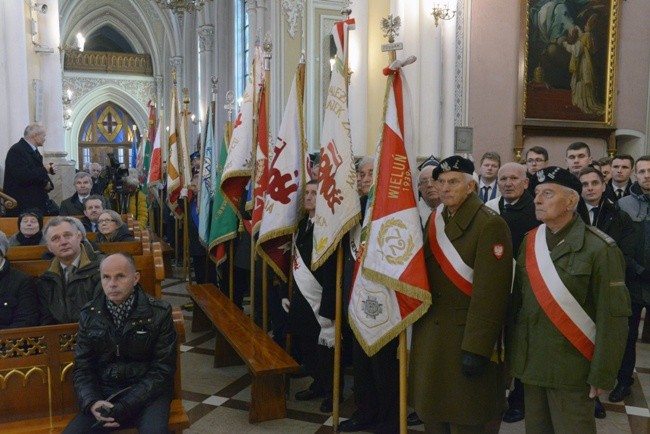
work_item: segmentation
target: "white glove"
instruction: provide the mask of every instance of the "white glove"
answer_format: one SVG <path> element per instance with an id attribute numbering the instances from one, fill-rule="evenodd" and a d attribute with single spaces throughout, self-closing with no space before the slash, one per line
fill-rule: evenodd
<path id="1" fill-rule="evenodd" d="M 290 300 L 287 298 L 282 298 L 281 303 L 281 305 L 284 311 L 287 313 L 289 312 L 290 304 Z"/>
<path id="2" fill-rule="evenodd" d="M 186 188 L 182 188 L 180 194 L 180 198 L 186 198 L 188 195 L 188 189 Z"/>

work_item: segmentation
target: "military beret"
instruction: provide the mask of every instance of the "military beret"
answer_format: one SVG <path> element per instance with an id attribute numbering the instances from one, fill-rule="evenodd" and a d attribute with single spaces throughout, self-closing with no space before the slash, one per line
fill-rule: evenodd
<path id="1" fill-rule="evenodd" d="M 443 160 L 440 163 L 432 172 L 432 179 L 437 180 L 440 174 L 444 172 L 448 172 L 452 171 L 457 172 L 466 173 L 471 175 L 474 171 L 474 165 L 472 161 L 468 159 L 458 156 L 454 155 Z"/>
<path id="2" fill-rule="evenodd" d="M 536 173 L 538 184 L 553 183 L 569 188 L 575 191 L 580 195 L 582 191 L 582 186 L 578 178 L 565 169 L 555 166 L 551 166 L 538 170 Z"/>
<path id="3" fill-rule="evenodd" d="M 440 161 L 432 155 L 426 159 L 418 166 L 418 170 L 421 171 L 426 167 L 432 166 L 434 168 L 440 165 Z"/>
<path id="4" fill-rule="evenodd" d="M 198 151 L 193 152 L 190 156 L 191 161 L 192 160 L 200 158 L 200 152 Z"/>

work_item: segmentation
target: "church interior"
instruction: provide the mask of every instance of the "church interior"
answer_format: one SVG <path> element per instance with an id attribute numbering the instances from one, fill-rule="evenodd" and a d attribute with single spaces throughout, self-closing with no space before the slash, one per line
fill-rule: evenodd
<path id="1" fill-rule="evenodd" d="M 73 175 L 89 163 L 110 164 L 108 153 L 113 153 L 121 164 L 131 161 L 134 144 L 146 140 L 152 106 L 158 131 L 169 131 L 173 91 L 188 117 L 187 141 L 190 153 L 200 150 L 210 101 L 215 101 L 215 131 L 222 132 L 229 122 L 234 122 L 249 75 L 255 46 L 263 46 L 269 68 L 269 134 L 272 138 L 278 130 L 297 67 L 305 64 L 304 109 L 305 140 L 310 153 L 319 151 L 324 108 L 336 50 L 331 33 L 335 22 L 354 17 L 355 24 L 348 37 L 348 107 L 353 154 L 357 157 L 374 154 L 381 135 L 386 78 L 382 71 L 392 59 L 416 55 L 417 61 L 403 70 L 410 92 L 410 142 L 418 160 L 459 154 L 477 161 L 486 151 L 498 151 L 503 162 L 522 161 L 528 148 L 541 145 L 549 151 L 550 164 L 565 167 L 565 146 L 580 140 L 590 145 L 593 159 L 624 153 L 637 157 L 649 154 L 650 110 L 650 0 L 52 0 L 4 0 L 0 2 L 0 100 L 0 180 L 4 179 L 4 156 L 32 121 L 43 124 L 48 134 L 41 154 L 57 168 L 50 196 L 56 203 L 74 194 Z M 290 380 L 287 418 L 249 424 L 251 378 L 245 366 L 213 368 L 215 333 L 191 331 L 192 312 L 184 311 L 186 341 L 181 346 L 182 397 L 191 425 L 185 433 L 332 433 L 332 416 L 319 411 L 317 401 L 297 402 L 293 394 L 307 386 L 307 379 Z M 633 400 L 615 404 L 603 400 L 609 415 L 597 421 L 598 433 L 650 433 L 650 345 L 639 340 Z M 579 8 L 583 13 L 573 23 L 582 35 L 591 32 L 594 48 L 589 72 L 594 78 L 585 90 L 570 54 L 572 37 L 554 38 L 551 8 L 559 4 Z M 168 274 L 161 295 L 176 307 L 191 301 L 182 279 Z M 344 419 L 353 413 L 352 378 L 347 375 L 341 414 Z M 490 426 L 494 433 L 525 433 L 523 422 L 509 424 L 496 422 Z M 167 138 L 162 134 L 162 159 L 166 160 Z M 409 427 L 409 432 L 424 432 L 421 425 Z"/>

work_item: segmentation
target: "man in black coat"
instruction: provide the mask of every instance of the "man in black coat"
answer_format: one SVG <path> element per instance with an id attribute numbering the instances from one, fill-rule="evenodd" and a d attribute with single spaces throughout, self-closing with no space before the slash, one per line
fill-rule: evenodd
<path id="1" fill-rule="evenodd" d="M 80 412 L 65 429 L 65 434 L 94 432 L 93 428 L 114 428 L 128 426 L 136 426 L 139 433 L 166 433 L 169 416 L 169 407 L 173 394 L 173 378 L 176 367 L 176 333 L 173 322 L 171 306 L 167 302 L 147 296 L 138 283 L 139 277 L 133 258 L 129 254 L 118 253 L 106 257 L 100 265 L 103 293 L 85 306 L 80 315 L 73 379 Z"/>
<path id="2" fill-rule="evenodd" d="M 53 189 L 53 185 L 47 173 L 55 174 L 52 164 L 47 170 L 43 163 L 43 158 L 38 149 L 45 143 L 46 135 L 44 127 L 38 124 L 30 124 L 25 129 L 23 138 L 9 149 L 5 159 L 4 192 L 18 201 L 16 208 L 7 211 L 6 216 L 18 216 L 23 210 L 31 208 L 39 208 L 45 216 L 47 210 L 48 192 Z"/>
<path id="3" fill-rule="evenodd" d="M 284 309 L 288 310 L 287 327 L 298 350 L 307 372 L 314 380 L 308 389 L 296 393 L 295 398 L 299 400 L 309 400 L 321 397 L 325 398 L 320 407 L 321 411 L 327 413 L 332 411 L 334 352 L 335 279 L 336 273 L 335 255 L 330 256 L 324 264 L 314 271 L 310 271 L 313 242 L 313 223 L 311 219 L 314 217 L 317 192 L 317 181 L 312 180 L 305 186 L 304 209 L 308 214 L 299 223 L 295 241 L 293 276 L 294 282 L 291 303 L 286 299 L 282 300 Z"/>
<path id="4" fill-rule="evenodd" d="M 86 172 L 77 172 L 74 177 L 74 185 L 76 192 L 70 197 L 62 201 L 60 208 L 60 215 L 65 216 L 79 216 L 84 215 L 84 202 L 91 194 L 93 184 L 91 176 Z"/>

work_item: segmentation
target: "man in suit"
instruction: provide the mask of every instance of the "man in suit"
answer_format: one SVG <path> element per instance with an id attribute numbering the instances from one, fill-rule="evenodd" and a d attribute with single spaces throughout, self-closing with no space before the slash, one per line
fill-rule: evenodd
<path id="1" fill-rule="evenodd" d="M 630 195 L 630 189 L 633 183 L 631 177 L 634 167 L 634 160 L 632 156 L 628 154 L 619 154 L 612 159 L 611 168 L 611 178 L 607 184 L 607 194 L 608 198 L 615 202 L 619 199 Z"/>
<path id="2" fill-rule="evenodd" d="M 566 158 L 567 168 L 571 174 L 578 178 L 580 170 L 588 166 L 592 163 L 592 159 L 589 146 L 583 142 L 574 142 L 567 147 L 566 154 Z"/>
<path id="3" fill-rule="evenodd" d="M 74 184 L 76 192 L 70 197 L 61 202 L 60 215 L 67 216 L 78 216 L 84 214 L 84 200 L 90 196 L 93 184 L 91 175 L 86 172 L 78 172 L 74 178 Z"/>
<path id="4" fill-rule="evenodd" d="M 548 152 L 544 147 L 538 146 L 533 146 L 526 153 L 526 166 L 527 170 L 526 175 L 528 179 L 528 190 L 533 197 L 534 195 L 534 190 L 537 183 L 536 172 L 544 168 L 548 165 L 548 158 L 549 160 Z"/>
<path id="5" fill-rule="evenodd" d="M 499 198 L 499 194 L 497 186 L 497 175 L 501 162 L 500 155 L 495 152 L 487 152 L 481 157 L 480 168 L 480 173 L 478 191 L 479 197 L 484 203 L 495 198 Z"/>
<path id="6" fill-rule="evenodd" d="M 46 215 L 48 197 L 48 193 L 54 187 L 47 173 L 55 174 L 53 165 L 44 166 L 42 157 L 37 147 L 42 147 L 46 139 L 46 132 L 43 126 L 34 123 L 26 126 L 23 138 L 9 149 L 5 161 L 4 192 L 18 201 L 16 208 L 7 211 L 7 216 L 18 216 L 24 209 L 37 208 Z"/>
<path id="7" fill-rule="evenodd" d="M 503 219 L 483 204 L 472 190 L 470 185 L 474 166 L 470 160 L 457 156 L 446 158 L 433 172 L 443 206 L 442 211 L 432 214 L 426 228 L 424 249 L 428 276 L 434 301 L 429 309 L 413 326 L 409 376 L 410 401 L 425 425 L 425 431 L 435 433 L 456 433 L 483 432 L 486 423 L 499 416 L 505 407 L 504 370 L 500 340 L 510 293 L 513 263 L 512 243 L 507 225 Z"/>
<path id="8" fill-rule="evenodd" d="M 99 216 L 103 213 L 105 202 L 103 196 L 92 194 L 86 198 L 83 204 L 84 210 L 83 212 L 84 216 L 81 220 L 87 232 L 98 232 L 98 222 Z"/>

